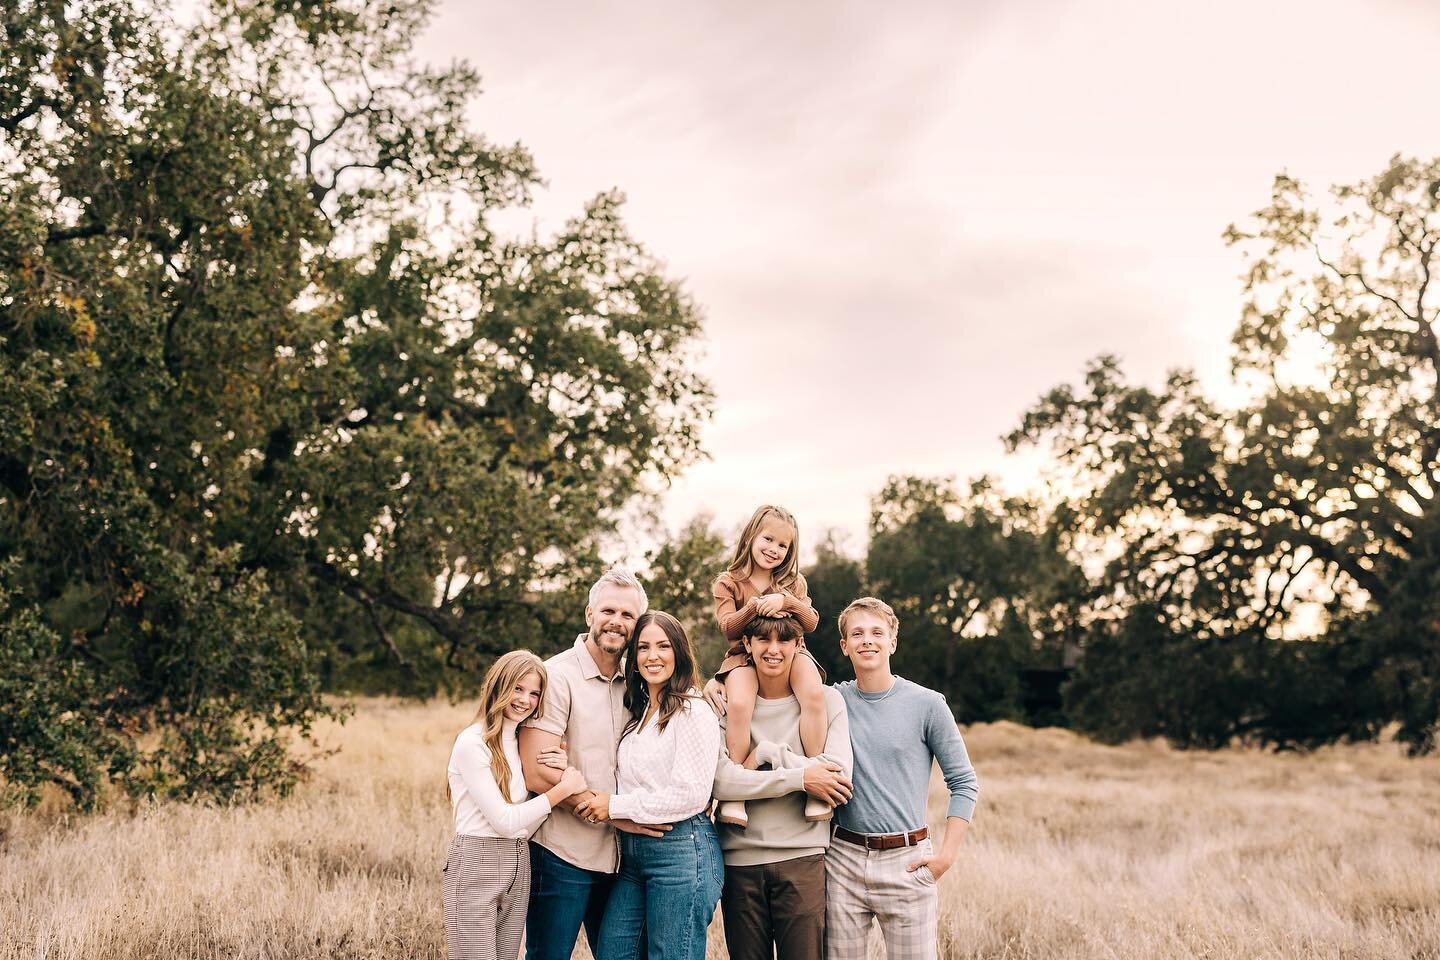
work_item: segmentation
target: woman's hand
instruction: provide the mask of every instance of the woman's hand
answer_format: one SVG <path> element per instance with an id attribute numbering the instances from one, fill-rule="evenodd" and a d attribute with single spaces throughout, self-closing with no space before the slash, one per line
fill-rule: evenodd
<path id="1" fill-rule="evenodd" d="M 558 746 L 547 748 L 538 754 L 537 759 L 540 764 L 556 769 L 565 770 L 569 765 L 565 742 L 561 741 Z"/>
<path id="2" fill-rule="evenodd" d="M 596 792 L 592 797 L 579 805 L 575 809 L 576 815 L 585 821 L 593 824 L 609 820 L 609 806 L 610 794 L 603 792 Z"/>
<path id="3" fill-rule="evenodd" d="M 575 767 L 566 767 L 558 785 L 563 788 L 567 797 L 587 790 L 587 784 L 583 774 Z"/>

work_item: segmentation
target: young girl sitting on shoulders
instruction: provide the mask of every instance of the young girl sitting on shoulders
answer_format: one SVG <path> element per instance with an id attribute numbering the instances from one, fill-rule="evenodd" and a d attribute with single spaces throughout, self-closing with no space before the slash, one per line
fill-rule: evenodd
<path id="1" fill-rule="evenodd" d="M 728 569 L 716 579 L 713 589 L 718 623 L 730 646 L 715 679 L 724 684 L 726 703 L 726 748 L 733 761 L 754 767 L 749 732 L 758 694 L 758 680 L 754 665 L 740 638 L 745 625 L 756 616 L 793 616 L 807 634 L 818 628 L 819 616 L 809 602 L 805 579 L 798 569 L 798 527 L 792 514 L 780 507 L 764 504 L 755 511 L 740 537 Z M 806 756 L 815 756 L 824 750 L 828 719 L 824 693 L 824 675 L 802 642 L 792 666 L 791 685 L 801 710 L 800 737 Z M 748 822 L 742 801 L 726 801 L 719 806 L 718 820 L 744 828 Z M 833 809 L 823 801 L 807 796 L 805 818 L 812 821 L 830 819 Z"/>

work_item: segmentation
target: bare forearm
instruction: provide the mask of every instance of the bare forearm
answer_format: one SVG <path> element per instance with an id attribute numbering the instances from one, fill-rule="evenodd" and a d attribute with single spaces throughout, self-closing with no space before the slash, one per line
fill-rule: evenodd
<path id="1" fill-rule="evenodd" d="M 573 811 L 576 805 L 593 796 L 595 792 L 587 790 L 557 799 L 557 795 L 561 792 L 558 786 L 565 772 L 545 765 L 537 764 L 533 769 L 525 771 L 527 789 L 534 793 L 544 793 L 550 798 L 552 808 Z"/>
<path id="2" fill-rule="evenodd" d="M 527 790 L 537 794 L 545 793 L 550 799 L 552 808 L 572 811 L 576 805 L 594 795 L 592 791 L 586 790 L 557 800 L 557 786 L 565 775 L 563 770 L 540 762 L 539 754 L 550 745 L 537 737 L 522 735 L 521 745 L 522 769 Z"/>
<path id="3" fill-rule="evenodd" d="M 536 760 L 532 762 L 522 757 L 522 771 L 524 775 L 526 788 L 534 793 L 544 793 L 557 784 L 563 775 L 563 771 L 540 763 Z"/>
<path id="4" fill-rule="evenodd" d="M 962 818 L 956 817 L 948 817 L 946 823 L 942 845 L 941 855 L 946 858 L 947 862 L 952 862 L 958 853 L 958 849 L 969 826 L 969 822 Z"/>

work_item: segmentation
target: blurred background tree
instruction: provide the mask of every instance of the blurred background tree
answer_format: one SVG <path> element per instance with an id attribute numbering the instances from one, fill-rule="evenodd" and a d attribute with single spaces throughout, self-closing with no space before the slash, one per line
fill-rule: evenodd
<path id="1" fill-rule="evenodd" d="M 708 676 L 718 669 L 728 645 L 715 620 L 712 584 L 729 563 L 731 546 L 715 528 L 712 516 L 702 513 L 693 518 L 677 535 L 668 538 L 648 558 L 648 573 L 644 579 L 650 608 L 670 613 L 681 622 L 692 642 L 702 676 Z"/>
<path id="2" fill-rule="evenodd" d="M 1009 439 L 1010 445 L 1041 444 L 1055 455 L 1073 495 L 1063 534 L 1121 545 L 1099 584 L 1112 622 L 1092 636 L 1072 692 L 1077 723 L 1113 737 L 1158 732 L 1186 744 L 1218 745 L 1238 736 L 1285 747 L 1376 736 L 1390 723 L 1415 752 L 1432 750 L 1440 706 L 1440 603 L 1436 599 L 1436 496 L 1440 451 L 1440 369 L 1430 272 L 1439 231 L 1440 163 L 1395 158 L 1375 179 L 1335 188 L 1328 203 L 1318 204 L 1290 177 L 1277 177 L 1271 203 L 1227 236 L 1249 256 L 1245 306 L 1234 340 L 1234 370 L 1254 398 L 1240 409 L 1225 409 L 1205 397 L 1189 372 L 1174 372 L 1159 393 L 1125 382 L 1113 357 L 1092 364 L 1081 387 L 1061 386 L 1040 400 Z"/>
<path id="3" fill-rule="evenodd" d="M 866 567 L 869 589 L 892 604 L 901 620 L 900 642 L 895 659 L 896 670 L 944 690 L 962 723 L 1006 719 L 1040 723 L 1057 722 L 1056 704 L 1027 688 L 1047 672 L 1064 669 L 1067 644 L 1073 644 L 1089 586 L 1078 566 L 1065 556 L 1036 503 L 1001 495 L 985 477 L 960 490 L 951 481 L 893 476 L 871 503 L 870 542 Z"/>
<path id="4" fill-rule="evenodd" d="M 1395 158 L 1375 179 L 1334 188 L 1328 202 L 1316 202 L 1290 177 L 1277 177 L 1271 203 L 1226 236 L 1249 257 L 1243 316 L 1234 336 L 1234 376 L 1249 400 L 1231 407 L 1209 398 L 1191 372 L 1177 369 L 1158 390 L 1126 382 L 1116 357 L 1092 361 L 1080 386 L 1060 385 L 1037 402 L 1006 441 L 1010 449 L 1039 445 L 1053 457 L 1043 500 L 1004 496 L 983 478 L 962 489 L 945 479 L 893 476 L 872 501 L 870 539 L 863 561 L 823 545 L 808 575 L 824 617 L 866 591 L 891 601 L 902 621 L 896 669 L 944 691 L 962 722 L 1003 718 L 1072 725 L 1106 739 L 1162 735 L 1178 745 L 1213 748 L 1239 740 L 1291 749 L 1394 732 L 1415 754 L 1433 750 L 1440 716 L 1440 513 L 1440 361 L 1431 273 L 1439 231 L 1440 163 Z M 813 644 L 834 678 L 849 674 L 824 641 Z"/>
<path id="5" fill-rule="evenodd" d="M 807 638 L 807 647 L 825 670 L 830 683 L 855 678 L 849 659 L 843 656 L 839 648 L 838 615 L 851 601 L 864 594 L 865 586 L 863 564 L 850 556 L 846 545 L 839 534 L 833 530 L 827 532 L 816 546 L 814 563 L 803 570 L 812 604 L 821 618 L 817 630 Z"/>
<path id="6" fill-rule="evenodd" d="M 466 65 L 436 70 L 410 60 L 407 47 L 426 19 L 426 3 L 214 2 L 194 28 L 175 25 L 166 7 L 141 2 L 24 0 L 6 7 L 0 67 L 0 591 L 0 779 L 22 800 L 48 781 L 92 805 L 106 776 L 141 794 L 232 797 L 288 787 L 298 770 L 287 735 L 332 712 L 319 695 L 326 684 L 428 692 L 468 677 L 498 649 L 552 644 L 596 570 L 597 547 L 623 506 L 694 459 L 712 395 L 689 361 L 702 324 L 697 308 L 623 227 L 617 194 L 601 194 L 553 238 L 507 241 L 487 227 L 491 211 L 525 202 L 538 178 L 525 149 L 488 143 L 464 122 L 479 80 Z"/>

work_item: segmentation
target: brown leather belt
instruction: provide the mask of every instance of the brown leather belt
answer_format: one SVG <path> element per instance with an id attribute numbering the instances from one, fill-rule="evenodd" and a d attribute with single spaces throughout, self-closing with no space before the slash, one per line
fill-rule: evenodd
<path id="1" fill-rule="evenodd" d="M 915 845 L 928 837 L 928 827 L 923 827 L 909 833 L 885 835 L 869 835 L 853 832 L 837 826 L 833 835 L 842 840 L 874 850 L 886 850 Z"/>

